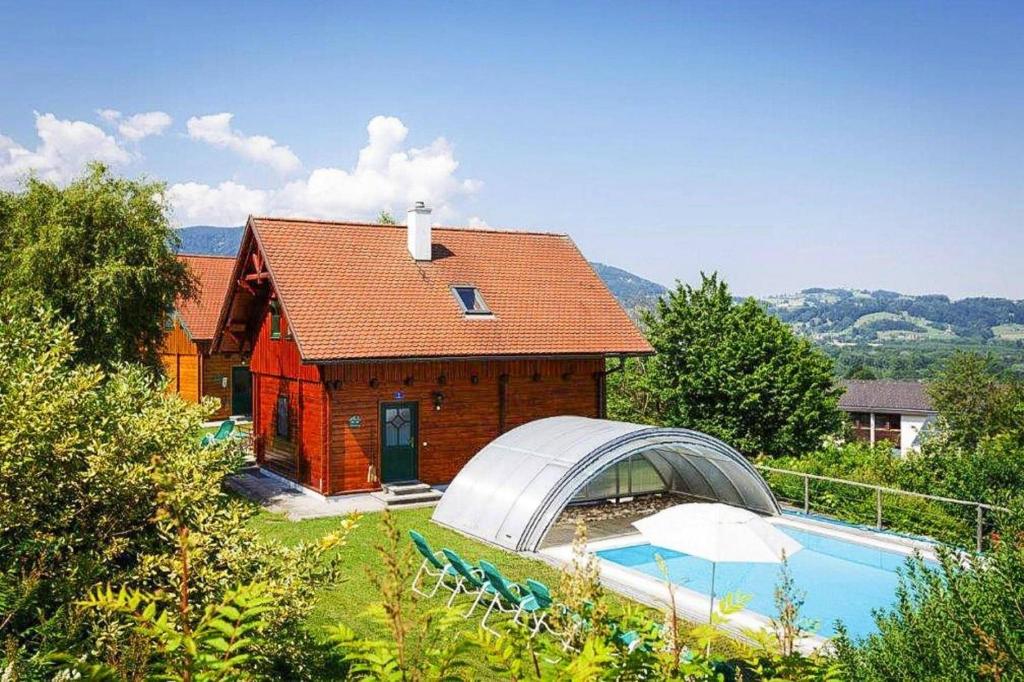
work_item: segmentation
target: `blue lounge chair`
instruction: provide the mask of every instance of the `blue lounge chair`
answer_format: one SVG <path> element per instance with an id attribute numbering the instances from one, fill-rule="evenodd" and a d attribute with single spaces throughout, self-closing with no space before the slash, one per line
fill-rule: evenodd
<path id="1" fill-rule="evenodd" d="M 442 586 L 454 591 L 454 584 L 457 584 L 458 575 L 451 565 L 441 561 L 442 553 L 433 551 L 426 539 L 418 531 L 410 530 L 409 534 L 416 548 L 424 558 L 412 582 L 411 589 L 416 593 L 428 598 L 433 597 Z M 425 592 L 421 589 L 420 581 L 425 575 L 437 579 L 429 592 Z M 447 584 L 445 578 L 452 579 L 453 584 Z"/>
<path id="2" fill-rule="evenodd" d="M 546 619 L 547 613 L 553 607 L 554 602 L 549 589 L 544 583 L 531 579 L 527 579 L 525 585 L 526 588 L 538 607 L 527 614 L 533 618 L 533 627 L 530 634 L 535 636 L 542 628 L 551 629 L 547 627 Z"/>
<path id="3" fill-rule="evenodd" d="M 224 441 L 232 437 L 235 427 L 235 422 L 229 419 L 222 422 L 216 432 L 211 434 L 206 434 L 200 443 L 204 448 Z"/>
<path id="4" fill-rule="evenodd" d="M 475 596 L 473 603 L 463 617 L 468 619 L 485 595 L 493 595 L 494 591 L 484 576 L 481 570 L 470 565 L 453 550 L 444 547 L 442 552 L 457 575 L 457 582 L 447 604 L 449 608 L 459 594 L 467 594 Z"/>
<path id="5" fill-rule="evenodd" d="M 493 597 L 481 622 L 481 627 L 496 635 L 496 631 L 487 627 L 487 620 L 494 611 L 513 614 L 513 620 L 517 622 L 522 614 L 532 615 L 540 609 L 538 602 L 530 592 L 521 586 L 505 578 L 497 568 L 489 562 L 481 560 L 479 565 L 488 583 L 493 589 Z"/>

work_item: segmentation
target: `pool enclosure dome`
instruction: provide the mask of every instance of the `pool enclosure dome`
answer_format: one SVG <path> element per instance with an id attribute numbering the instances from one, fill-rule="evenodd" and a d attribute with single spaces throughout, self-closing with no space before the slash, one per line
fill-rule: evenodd
<path id="1" fill-rule="evenodd" d="M 435 522 L 476 538 L 515 551 L 535 551 L 565 506 L 582 498 L 628 497 L 641 492 L 665 492 L 692 501 L 718 501 L 772 516 L 782 511 L 765 481 L 743 455 L 720 440 L 696 431 L 571 416 L 559 416 L 532 421 L 501 435 L 478 452 L 449 484 L 432 517 Z M 595 484 L 606 493 L 587 494 Z"/>

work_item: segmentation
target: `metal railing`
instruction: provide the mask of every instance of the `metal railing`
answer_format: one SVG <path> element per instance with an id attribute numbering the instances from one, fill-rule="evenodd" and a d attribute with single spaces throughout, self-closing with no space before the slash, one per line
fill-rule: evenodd
<path id="1" fill-rule="evenodd" d="M 756 468 L 769 473 L 765 478 L 780 502 L 809 514 L 813 511 L 843 520 L 859 523 L 872 523 L 877 530 L 889 529 L 926 536 L 954 544 L 967 545 L 970 527 L 973 526 L 973 539 L 977 552 L 983 549 L 987 526 L 991 525 L 996 514 L 1009 513 L 1008 508 L 979 502 L 914 492 L 884 486 L 755 464 Z M 888 508 L 883 504 L 884 497 L 891 500 Z M 795 488 L 790 482 L 795 478 L 799 480 Z M 865 518 L 873 511 L 873 519 Z M 850 495 L 849 490 L 858 491 Z"/>

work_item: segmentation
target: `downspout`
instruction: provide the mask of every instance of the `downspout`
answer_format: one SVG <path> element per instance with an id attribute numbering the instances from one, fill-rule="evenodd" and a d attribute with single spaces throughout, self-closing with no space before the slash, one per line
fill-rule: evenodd
<path id="1" fill-rule="evenodd" d="M 606 378 L 608 375 L 622 371 L 624 368 L 626 358 L 623 355 L 613 356 L 618 358 L 619 364 L 613 368 L 600 371 L 594 373 L 596 387 L 598 414 L 598 418 L 605 419 L 607 416 L 606 403 Z"/>

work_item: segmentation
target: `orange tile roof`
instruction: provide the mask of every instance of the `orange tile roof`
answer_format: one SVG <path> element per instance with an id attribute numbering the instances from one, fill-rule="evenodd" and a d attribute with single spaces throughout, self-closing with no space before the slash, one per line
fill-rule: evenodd
<path id="1" fill-rule="evenodd" d="M 275 287 L 304 360 L 318 362 L 347 359 L 506 356 L 545 354 L 647 354 L 653 350 L 567 235 L 465 228 L 433 228 L 433 261 L 416 263 L 407 250 L 405 226 L 263 218 L 248 221 L 266 260 Z M 465 316 L 450 289 L 459 284 L 476 286 L 494 316 Z"/>
<path id="2" fill-rule="evenodd" d="M 212 340 L 215 334 L 220 312 L 231 281 L 235 258 L 222 256 L 179 254 L 178 258 L 187 264 L 198 280 L 199 290 L 196 300 L 178 301 L 176 308 L 178 315 L 194 341 Z"/>

